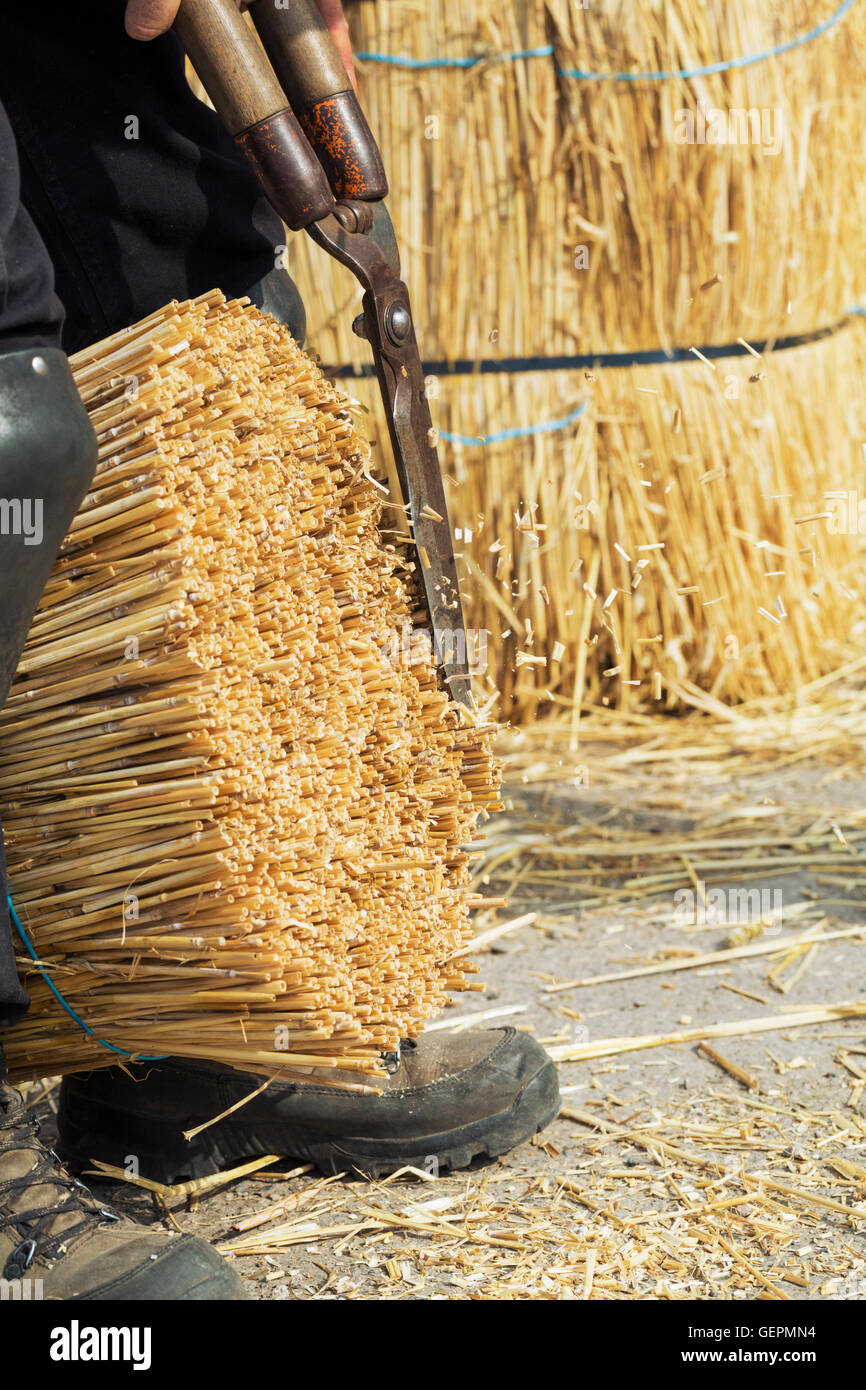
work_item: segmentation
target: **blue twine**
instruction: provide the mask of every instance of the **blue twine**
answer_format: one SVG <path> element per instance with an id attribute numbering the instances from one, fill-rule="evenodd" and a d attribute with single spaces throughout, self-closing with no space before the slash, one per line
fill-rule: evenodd
<path id="1" fill-rule="evenodd" d="M 57 988 L 40 961 L 23 928 L 11 899 L 7 893 L 7 901 L 13 922 L 28 954 L 41 970 L 43 979 L 64 1009 L 84 1032 L 95 1039 L 99 1045 L 124 1058 L 144 1061 L 165 1059 L 168 1054 L 146 1055 L 128 1052 L 108 1042 L 98 1038 L 94 1032 L 75 1011 Z"/>
<path id="2" fill-rule="evenodd" d="M 489 444 L 561 430 L 566 428 L 580 418 L 588 407 L 586 401 L 568 416 L 534 425 L 512 428 L 485 436 L 475 437 L 449 433 L 445 431 L 438 431 L 438 437 L 447 442 L 470 446 L 485 446 Z"/>
<path id="3" fill-rule="evenodd" d="M 450 68 L 467 69 L 491 59 L 498 61 L 512 61 L 553 56 L 554 48 L 548 45 L 536 49 L 522 50 L 504 54 L 482 55 L 463 58 L 456 57 L 450 58 L 422 59 L 405 56 L 397 56 L 374 52 L 359 52 L 354 55 L 359 60 L 412 69 Z"/>
<path id="4" fill-rule="evenodd" d="M 556 68 L 558 76 L 587 81 L 614 81 L 623 82 L 658 81 L 695 78 L 747 67 L 794 50 L 820 37 L 837 24 L 854 5 L 855 0 L 843 0 L 835 12 L 808 32 L 764 51 L 693 68 L 668 71 L 626 72 L 602 73 L 577 69 Z M 468 69 L 490 60 L 507 62 L 533 58 L 552 57 L 555 51 L 552 44 L 541 48 L 491 55 L 481 54 L 474 57 L 421 59 L 391 55 L 375 52 L 361 52 L 355 56 L 360 60 L 413 69 L 457 68 Z"/>

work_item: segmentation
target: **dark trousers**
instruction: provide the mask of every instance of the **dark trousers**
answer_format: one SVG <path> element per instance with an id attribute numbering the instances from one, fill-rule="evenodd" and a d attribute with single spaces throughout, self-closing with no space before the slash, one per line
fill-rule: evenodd
<path id="1" fill-rule="evenodd" d="M 126 38 L 123 26 L 125 0 L 3 0 L 0 10 L 0 354 L 31 346 L 61 347 L 71 353 L 142 318 L 173 299 L 187 298 L 217 287 L 231 297 L 244 294 L 274 268 L 284 236 L 280 223 L 259 194 L 254 180 L 215 115 L 192 95 L 186 82 L 182 53 L 172 34 L 145 45 Z M 0 841 L 0 1027 L 16 1022 L 28 1001 L 15 972 L 2 845 Z M 14 594 L 0 593 L 0 603 L 14 602 Z"/>

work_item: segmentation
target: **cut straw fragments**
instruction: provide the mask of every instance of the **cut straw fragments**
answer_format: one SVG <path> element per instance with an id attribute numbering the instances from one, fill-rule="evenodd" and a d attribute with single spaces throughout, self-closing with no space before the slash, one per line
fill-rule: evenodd
<path id="1" fill-rule="evenodd" d="M 319 1068 L 317 1079 L 352 1082 L 344 1070 L 382 1073 L 381 1055 L 418 1031 L 473 969 L 461 953 L 471 939 L 466 843 L 497 795 L 487 729 L 457 711 L 440 691 L 413 590 L 412 557 L 379 534 L 382 489 L 375 487 L 346 402 L 273 319 L 217 293 L 166 310 L 72 359 L 76 380 L 100 440 L 99 469 L 52 573 L 0 724 L 0 788 L 12 897 L 39 964 L 19 952 L 33 1008 L 2 1040 L 12 1075 L 19 1079 L 117 1062 L 117 1052 L 209 1058 L 252 1070 Z M 92 1036 L 49 991 L 48 978 Z"/>

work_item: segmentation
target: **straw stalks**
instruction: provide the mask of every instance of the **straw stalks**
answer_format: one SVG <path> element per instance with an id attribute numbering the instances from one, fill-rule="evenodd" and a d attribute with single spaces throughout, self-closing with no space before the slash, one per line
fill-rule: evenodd
<path id="1" fill-rule="evenodd" d="M 380 496 L 344 400 L 276 322 L 217 293 L 173 306 L 73 359 L 76 380 L 100 440 L 100 466 L 47 585 L 0 727 L 0 784 L 13 900 L 39 955 L 39 966 L 21 956 L 34 1007 L 3 1042 L 12 1075 L 19 1078 L 116 1062 L 99 1038 L 131 1053 L 206 1057 L 252 1070 L 328 1068 L 332 1078 L 382 1070 L 378 1055 L 419 1030 L 474 968 L 461 955 L 471 938 L 466 844 L 479 814 L 496 801 L 488 728 L 471 726 L 440 693 L 425 644 L 398 640 L 424 623 L 413 595 L 412 562 L 379 534 Z M 96 1035 L 89 1037 L 54 1000 L 48 977 Z"/>

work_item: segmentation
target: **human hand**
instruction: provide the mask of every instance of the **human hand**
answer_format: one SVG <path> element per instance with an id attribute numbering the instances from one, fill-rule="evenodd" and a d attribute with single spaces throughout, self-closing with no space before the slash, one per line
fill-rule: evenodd
<path id="1" fill-rule="evenodd" d="M 144 41 L 153 39 L 167 32 L 176 18 L 180 5 L 180 0 L 128 0 L 126 9 L 125 22 L 126 32 L 133 38 Z"/>

